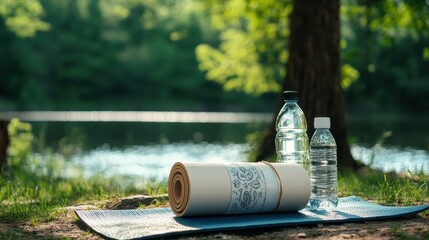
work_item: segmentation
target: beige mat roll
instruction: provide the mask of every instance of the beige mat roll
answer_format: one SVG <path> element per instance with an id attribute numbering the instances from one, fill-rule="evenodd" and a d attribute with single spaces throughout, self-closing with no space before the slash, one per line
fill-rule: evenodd
<path id="1" fill-rule="evenodd" d="M 244 214 L 249 213 L 272 212 L 299 211 L 307 205 L 310 194 L 310 181 L 307 173 L 302 166 L 292 163 L 269 163 L 265 162 L 251 163 L 186 163 L 176 162 L 170 172 L 168 183 L 169 203 L 174 213 L 178 216 L 186 216 L 232 214 Z"/>

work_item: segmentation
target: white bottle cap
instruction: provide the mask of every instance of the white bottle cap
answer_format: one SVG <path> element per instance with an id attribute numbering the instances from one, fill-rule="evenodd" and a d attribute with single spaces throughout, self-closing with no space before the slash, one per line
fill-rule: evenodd
<path id="1" fill-rule="evenodd" d="M 328 117 L 316 117 L 314 120 L 314 128 L 330 128 L 330 118 Z"/>

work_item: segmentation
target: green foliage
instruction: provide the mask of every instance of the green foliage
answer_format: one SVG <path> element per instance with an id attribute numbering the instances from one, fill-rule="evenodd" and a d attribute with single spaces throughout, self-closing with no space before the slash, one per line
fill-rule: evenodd
<path id="1" fill-rule="evenodd" d="M 425 47 L 423 50 L 423 57 L 425 60 L 429 60 L 429 47 Z"/>
<path id="2" fill-rule="evenodd" d="M 277 1 L 236 0 L 223 2 L 215 1 L 206 1 L 206 9 L 210 12 L 213 26 L 220 31 L 220 37 L 221 43 L 218 48 L 205 44 L 199 45 L 196 50 L 197 57 L 200 63 L 199 68 L 207 72 L 206 77 L 210 80 L 221 83 L 226 90 L 244 91 L 245 93 L 258 95 L 269 92 L 276 92 L 280 90 L 280 84 L 285 76 L 285 64 L 287 59 L 286 40 L 289 34 L 288 17 L 291 11 L 290 1 Z"/>
<path id="3" fill-rule="evenodd" d="M 218 40 L 215 30 L 210 28 L 207 15 L 202 11 L 202 3 L 195 0 L 174 1 L 130 0 L 110 1 L 70 0 L 39 0 L 44 13 L 40 18 L 50 25 L 50 30 L 25 39 L 18 38 L 0 24 L 0 70 L 3 82 L 0 91 L 0 110 L 174 110 L 204 110 L 208 108 L 215 110 L 228 107 L 224 103 L 237 99 L 248 104 L 239 107 L 253 108 L 260 100 L 237 93 L 224 93 L 222 87 L 204 80 L 204 74 L 199 70 L 195 54 L 195 47 L 201 43 L 216 44 Z"/>
<path id="4" fill-rule="evenodd" d="M 289 35 L 289 16 L 292 10 L 292 1 L 230 0 L 226 1 L 210 0 L 157 1 L 151 0 L 60 0 L 2 0 L 0 4 L 0 71 L 2 75 L 2 86 L 0 90 L 0 110 L 204 110 L 265 111 L 270 110 L 286 74 L 286 66 L 288 57 L 287 42 Z M 429 107 L 429 102 L 425 100 L 429 87 L 425 81 L 428 77 L 429 41 L 429 8 L 424 1 L 401 0 L 397 1 L 382 1 L 342 0 L 341 5 L 341 25 L 342 87 L 346 92 L 347 106 L 352 109 L 423 112 Z"/>
<path id="5" fill-rule="evenodd" d="M 352 65 L 359 73 L 359 79 L 346 90 L 346 95 L 349 106 L 371 110 L 394 111 L 401 110 L 418 113 L 429 106 L 423 97 L 429 90 L 426 80 L 429 75 L 425 60 L 425 50 L 429 42 L 429 21 L 427 17 L 429 13 L 429 6 L 423 1 L 410 1 L 406 0 L 396 1 L 367 1 L 351 0 L 342 2 L 341 13 L 343 38 L 347 43 L 343 50 L 343 62 Z"/>
<path id="6" fill-rule="evenodd" d="M 8 149 L 9 160 L 8 167 L 11 167 L 13 169 L 19 169 L 24 163 L 30 153 L 31 153 L 34 137 L 32 133 L 32 129 L 31 124 L 23 122 L 22 123 L 19 119 L 13 118 L 8 125 L 8 129 L 10 141 L 10 145 Z"/>
<path id="7" fill-rule="evenodd" d="M 43 8 L 38 0 L 2 0 L 0 3 L 0 14 L 5 20 L 5 25 L 11 30 L 18 36 L 24 38 L 28 37 L 32 37 L 39 31 L 46 31 L 50 29 L 50 25 L 41 19 L 44 14 Z"/>
<path id="8" fill-rule="evenodd" d="M 429 8 L 423 1 L 375 1 L 343 0 L 341 4 L 342 38 L 341 42 L 342 56 L 341 77 L 341 87 L 346 90 L 348 105 L 356 108 L 379 109 L 394 111 L 401 108 L 416 112 L 428 107 L 423 95 L 429 91 L 428 86 L 424 81 L 429 73 L 425 65 L 429 28 L 428 18 Z M 236 90 L 255 95 L 279 90 L 285 74 L 284 70 L 287 59 L 288 17 L 291 11 L 291 1 L 266 1 L 237 0 L 233 1 L 206 1 L 206 7 L 211 17 L 213 27 L 220 31 L 220 45 L 201 44 L 197 47 L 196 52 L 201 70 L 206 71 L 206 78 L 221 84 L 227 90 Z M 402 99 L 399 92 L 406 92 Z M 423 57 L 418 52 L 423 52 Z"/>
<path id="9" fill-rule="evenodd" d="M 341 75 L 342 77 L 341 86 L 344 90 L 345 89 L 349 88 L 353 83 L 359 79 L 359 71 L 358 71 L 350 65 L 348 64 L 343 64 L 341 68 Z"/>
<path id="10" fill-rule="evenodd" d="M 289 16 L 292 11 L 291 1 L 264 1 L 237 0 L 225 2 L 211 1 L 205 3 L 211 14 L 213 27 L 220 31 L 221 44 L 217 47 L 213 47 L 206 44 L 199 45 L 196 50 L 197 57 L 200 63 L 200 69 L 206 72 L 207 79 L 220 83 L 227 90 L 243 91 L 248 94 L 258 95 L 269 92 L 278 92 L 286 74 L 285 70 L 288 56 L 287 45 L 287 39 L 289 35 Z M 346 63 L 341 68 L 342 79 L 341 86 L 346 89 L 359 78 L 359 72 L 350 64 Z"/>

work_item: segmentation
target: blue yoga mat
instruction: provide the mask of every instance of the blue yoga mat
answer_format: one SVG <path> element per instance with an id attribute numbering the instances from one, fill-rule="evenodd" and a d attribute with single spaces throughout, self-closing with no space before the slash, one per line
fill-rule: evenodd
<path id="1" fill-rule="evenodd" d="M 382 219 L 396 218 L 416 214 L 422 211 L 429 209 L 429 205 L 396 207 L 380 205 L 368 202 L 358 197 L 352 196 L 348 197 L 340 198 L 338 207 L 336 211 L 330 213 L 324 212 L 315 212 L 304 209 L 298 212 L 288 213 L 275 213 L 243 215 L 231 215 L 196 217 L 176 217 L 170 208 L 139 209 L 127 210 L 81 210 L 75 211 L 78 217 L 90 228 L 101 236 L 112 239 L 146 239 L 212 231 L 221 231 L 253 228 L 274 227 L 293 225 L 300 225 L 355 222 Z"/>

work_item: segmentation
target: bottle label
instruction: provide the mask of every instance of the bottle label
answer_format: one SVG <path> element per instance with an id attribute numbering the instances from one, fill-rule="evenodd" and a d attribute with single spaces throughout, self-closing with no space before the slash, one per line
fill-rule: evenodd
<path id="1" fill-rule="evenodd" d="M 229 174 L 231 182 L 231 198 L 229 206 L 226 212 L 228 214 L 253 213 L 260 212 L 264 206 L 266 199 L 266 181 L 263 173 L 261 169 L 255 166 L 248 164 L 240 164 L 233 163 L 229 164 L 225 164 Z"/>

